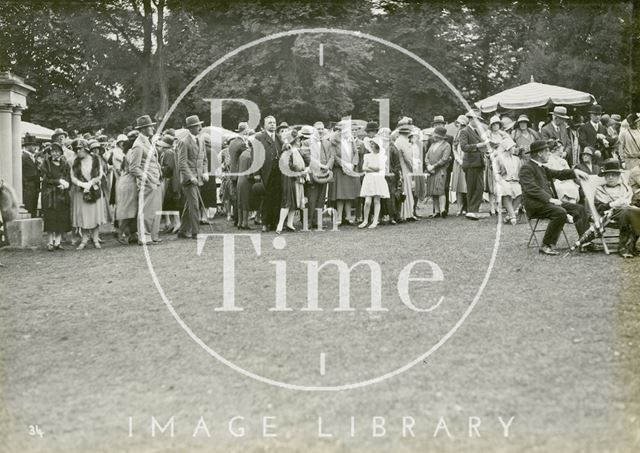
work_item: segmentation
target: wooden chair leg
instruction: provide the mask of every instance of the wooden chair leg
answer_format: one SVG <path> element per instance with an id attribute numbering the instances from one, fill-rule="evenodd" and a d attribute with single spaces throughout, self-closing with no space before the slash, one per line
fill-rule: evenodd
<path id="1" fill-rule="evenodd" d="M 562 232 L 562 236 L 563 236 L 565 241 L 567 245 L 567 248 L 571 248 L 571 245 L 565 232 L 563 226 Z"/>

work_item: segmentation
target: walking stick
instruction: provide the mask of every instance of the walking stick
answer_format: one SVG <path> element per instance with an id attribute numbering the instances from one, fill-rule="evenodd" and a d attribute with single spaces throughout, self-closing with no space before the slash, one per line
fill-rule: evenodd
<path id="1" fill-rule="evenodd" d="M 197 193 L 200 205 L 201 209 L 202 208 L 208 223 L 210 230 L 211 233 L 214 233 L 215 231 L 211 222 L 207 214 L 206 213 L 207 208 L 206 207 L 203 200 L 199 189 L 197 189 Z"/>

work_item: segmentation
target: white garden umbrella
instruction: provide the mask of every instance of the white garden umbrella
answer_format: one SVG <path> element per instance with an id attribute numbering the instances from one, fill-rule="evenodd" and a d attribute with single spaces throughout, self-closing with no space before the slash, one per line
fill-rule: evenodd
<path id="1" fill-rule="evenodd" d="M 50 140 L 54 130 L 32 123 L 24 121 L 21 121 L 21 134 L 23 138 L 27 133 L 32 136 L 34 136 L 38 139 L 43 140 Z"/>
<path id="2" fill-rule="evenodd" d="M 575 106 L 591 104 L 595 102 L 595 98 L 591 94 L 568 88 L 535 82 L 532 76 L 532 81 L 526 84 L 513 88 L 508 89 L 499 93 L 477 102 L 474 104 L 484 113 L 492 112 L 500 108 L 506 110 L 522 110 L 543 107 L 549 104 L 560 105 L 571 105 Z"/>

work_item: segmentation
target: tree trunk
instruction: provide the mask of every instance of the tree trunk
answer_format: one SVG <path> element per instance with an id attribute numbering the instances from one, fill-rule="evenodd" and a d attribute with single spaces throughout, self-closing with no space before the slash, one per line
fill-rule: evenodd
<path id="1" fill-rule="evenodd" d="M 152 51 L 153 14 L 151 0 L 143 0 L 143 41 L 142 64 L 141 76 L 142 90 L 142 110 L 143 114 L 148 114 L 152 108 L 152 93 L 151 89 L 152 85 L 151 80 L 153 76 Z"/>
<path id="2" fill-rule="evenodd" d="M 158 84 L 160 103 L 159 108 L 155 115 L 156 121 L 161 121 L 166 113 L 169 107 L 168 91 L 164 60 L 164 20 L 165 0 L 159 0 L 157 6 L 156 46 L 156 52 L 155 56 L 156 64 L 156 72 L 158 79 Z"/>

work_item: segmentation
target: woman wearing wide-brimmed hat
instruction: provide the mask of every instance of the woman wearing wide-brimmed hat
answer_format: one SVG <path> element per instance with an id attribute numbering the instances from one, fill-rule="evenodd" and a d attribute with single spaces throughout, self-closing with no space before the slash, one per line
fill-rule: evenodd
<path id="1" fill-rule="evenodd" d="M 525 113 L 518 116 L 516 122 L 516 126 L 511 135 L 516 145 L 516 149 L 514 155 L 518 156 L 523 160 L 527 159 L 529 148 L 532 142 L 540 139 L 540 135 L 531 126 L 531 122 L 529 118 Z"/>
<path id="2" fill-rule="evenodd" d="M 496 177 L 494 169 L 494 161 L 496 156 L 496 152 L 499 146 L 509 135 L 502 129 L 503 127 L 500 116 L 494 115 L 490 120 L 490 129 L 487 136 L 491 149 L 484 156 L 485 161 L 484 182 L 484 191 L 488 194 L 490 209 L 490 215 L 496 215 L 496 200 L 495 181 Z"/>
<path id="3" fill-rule="evenodd" d="M 44 161 L 41 167 L 42 183 L 42 190 L 41 194 L 44 222 L 44 231 L 48 233 L 48 250 L 62 249 L 61 242 L 62 234 L 71 230 L 71 223 L 69 189 L 71 183 L 70 168 L 63 156 L 64 150 L 61 144 L 54 142 L 51 147 L 50 154 Z"/>
<path id="4" fill-rule="evenodd" d="M 596 208 L 601 215 L 608 213 L 618 224 L 620 229 L 618 251 L 623 258 L 633 258 L 637 252 L 636 243 L 640 234 L 640 207 L 632 206 L 633 193 L 629 186 L 622 181 L 621 174 L 622 170 L 618 159 L 614 158 L 604 161 L 600 175 L 605 178 L 605 183 L 601 184 L 596 190 L 594 199 Z"/>
<path id="5" fill-rule="evenodd" d="M 457 131 L 454 137 L 452 153 L 454 160 L 450 187 L 451 191 L 456 193 L 456 203 L 458 206 L 458 216 L 465 215 L 467 211 L 467 189 L 464 171 L 462 166 L 463 160 L 463 153 L 460 147 L 460 134 L 463 128 L 468 125 L 468 118 L 464 115 L 459 115 L 454 124 L 457 128 Z"/>
<path id="6" fill-rule="evenodd" d="M 99 226 L 105 223 L 105 202 L 101 186 L 103 174 L 99 158 L 89 152 L 88 142 L 83 139 L 75 139 L 72 143 L 72 149 L 77 155 L 72 165 L 71 176 L 71 182 L 77 187 L 73 194 L 72 226 L 80 229 L 82 237 L 78 250 L 84 249 L 91 238 L 95 248 L 101 248 L 99 238 Z"/>
<path id="7" fill-rule="evenodd" d="M 441 217 L 446 205 L 446 193 L 447 189 L 446 184 L 447 169 L 451 156 L 451 145 L 446 141 L 447 133 L 445 126 L 438 126 L 434 128 L 433 137 L 433 142 L 425 155 L 424 170 L 427 174 L 427 195 L 432 198 L 434 209 L 433 217 L 437 218 Z"/>

